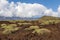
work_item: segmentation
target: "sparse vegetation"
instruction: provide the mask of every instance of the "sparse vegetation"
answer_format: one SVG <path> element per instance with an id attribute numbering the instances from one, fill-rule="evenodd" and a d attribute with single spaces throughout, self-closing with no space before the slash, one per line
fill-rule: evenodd
<path id="1" fill-rule="evenodd" d="M 41 21 L 43 22 L 39 25 L 47 25 L 52 24 L 56 24 L 60 22 L 60 20 L 44 20 L 46 21 Z"/>
<path id="2" fill-rule="evenodd" d="M 26 21 L 27 20 L 10 20 L 4 21 L 0 21 L 0 40 L 60 40 L 60 18 L 50 17 L 45 16 L 45 17 L 40 18 L 42 19 L 32 20 L 34 21 L 30 20 Z M 50 34 L 51 34 L 51 35 L 50 36 Z"/>
<path id="3" fill-rule="evenodd" d="M 25 28 L 25 30 L 34 30 L 32 29 L 36 30 L 34 29 L 39 29 L 39 26 L 30 26 L 29 28 Z"/>
<path id="4" fill-rule="evenodd" d="M 51 33 L 51 31 L 50 30 L 45 28 L 40 28 L 42 29 L 36 29 L 31 33 L 37 33 L 39 35 L 46 35 Z"/>
<path id="5" fill-rule="evenodd" d="M 17 24 L 12 24 L 8 25 L 4 24 L 1 24 L 1 28 L 5 29 L 4 30 L 2 33 L 4 34 L 8 34 L 15 31 L 19 30 L 18 26 L 17 28 L 16 25 Z"/>

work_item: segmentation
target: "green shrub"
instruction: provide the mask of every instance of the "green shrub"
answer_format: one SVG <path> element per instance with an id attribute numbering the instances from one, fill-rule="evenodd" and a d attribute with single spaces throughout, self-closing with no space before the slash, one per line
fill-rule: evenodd
<path id="1" fill-rule="evenodd" d="M 55 23 L 55 24 L 60 23 L 60 20 L 56 20 Z"/>
<path id="2" fill-rule="evenodd" d="M 52 24 L 56 24 L 60 22 L 60 20 L 47 20 L 43 21 L 40 25 L 47 25 Z"/>
<path id="3" fill-rule="evenodd" d="M 18 25 L 22 25 L 22 23 L 18 23 Z"/>
<path id="4" fill-rule="evenodd" d="M 49 21 L 45 21 L 40 24 L 41 25 L 49 25 Z"/>
<path id="5" fill-rule="evenodd" d="M 1 24 L 1 26 L 5 26 L 7 24 Z"/>
<path id="6" fill-rule="evenodd" d="M 14 20 L 7 20 L 11 23 L 16 23 L 16 21 Z"/>
<path id="7" fill-rule="evenodd" d="M 31 33 L 35 33 L 33 34 L 37 33 L 38 35 L 42 35 L 46 34 L 44 35 L 50 34 L 51 31 L 50 30 L 45 28 L 40 28 L 42 29 L 36 29 Z"/>
<path id="8" fill-rule="evenodd" d="M 18 25 L 14 24 L 8 24 L 11 26 L 15 26 L 16 27 Z"/>
<path id="9" fill-rule="evenodd" d="M 30 26 L 29 28 L 25 28 L 25 30 L 30 30 L 35 29 L 33 30 L 38 29 L 39 29 L 39 26 Z"/>
<path id="10" fill-rule="evenodd" d="M 28 28 L 33 29 L 38 29 L 40 27 L 38 26 L 31 26 Z"/>
<path id="11" fill-rule="evenodd" d="M 3 27 L 0 27 L 4 29 L 2 33 L 4 34 L 8 34 L 15 31 L 19 30 L 19 27 L 15 27 L 17 26 L 14 24 L 7 25 L 3 24 L 1 26 Z"/>

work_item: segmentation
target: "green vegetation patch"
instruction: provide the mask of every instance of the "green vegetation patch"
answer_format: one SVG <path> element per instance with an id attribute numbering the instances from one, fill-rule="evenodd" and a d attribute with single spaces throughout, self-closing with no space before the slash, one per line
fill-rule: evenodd
<path id="1" fill-rule="evenodd" d="M 3 28 L 4 29 L 2 33 L 4 34 L 8 34 L 13 32 L 19 30 L 19 27 L 16 27 L 16 24 L 11 24 L 7 25 L 5 24 L 1 24 L 1 28 Z"/>
<path id="2" fill-rule="evenodd" d="M 33 34 L 37 33 L 39 35 L 46 35 L 51 33 L 51 31 L 50 30 L 45 28 L 40 28 L 42 29 L 36 29 L 31 33 L 35 33 Z"/>
<path id="3" fill-rule="evenodd" d="M 30 30 L 35 29 L 33 30 L 38 29 L 39 29 L 39 26 L 30 26 L 29 28 L 25 28 L 25 30 Z"/>

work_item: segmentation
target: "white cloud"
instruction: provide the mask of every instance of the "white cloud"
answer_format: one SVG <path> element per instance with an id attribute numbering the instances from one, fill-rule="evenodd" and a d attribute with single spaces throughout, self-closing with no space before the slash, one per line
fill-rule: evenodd
<path id="1" fill-rule="evenodd" d="M 45 15 L 50 16 L 58 17 L 58 13 L 53 11 L 52 9 L 49 9 L 45 11 Z"/>
<path id="2" fill-rule="evenodd" d="M 16 16 L 23 17 L 29 17 L 38 16 L 36 15 L 42 16 L 42 12 L 43 14 L 46 9 L 47 11 L 47 8 L 40 4 L 35 3 L 33 4 L 21 3 L 20 5 L 19 3 L 17 7 L 16 5 L 16 9 L 17 11 Z"/>
<path id="3" fill-rule="evenodd" d="M 29 17 L 40 16 L 40 17 L 45 15 L 49 16 L 53 16 L 58 17 L 60 15 L 58 15 L 60 12 L 60 7 L 59 5 L 58 12 L 54 12 L 52 9 L 48 9 L 48 8 L 41 4 L 35 3 L 34 4 L 26 3 L 17 2 L 17 3 L 12 2 L 10 3 L 6 0 L 0 0 L 0 16 L 9 17 L 14 17 L 12 16 L 21 17 Z"/>
<path id="4" fill-rule="evenodd" d="M 58 9 L 57 13 L 58 11 L 58 17 L 60 17 L 60 5 L 59 5 Z"/>
<path id="5" fill-rule="evenodd" d="M 58 8 L 58 12 L 60 13 L 60 5 Z"/>

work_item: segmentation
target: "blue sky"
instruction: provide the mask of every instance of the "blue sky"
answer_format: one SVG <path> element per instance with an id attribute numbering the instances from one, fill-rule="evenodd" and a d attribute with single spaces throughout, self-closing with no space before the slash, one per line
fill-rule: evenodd
<path id="1" fill-rule="evenodd" d="M 54 11 L 57 11 L 57 9 L 60 4 L 60 0 L 9 0 L 10 3 L 12 1 L 17 2 L 28 3 L 37 3 L 42 4 L 48 8 L 52 8 Z"/>

